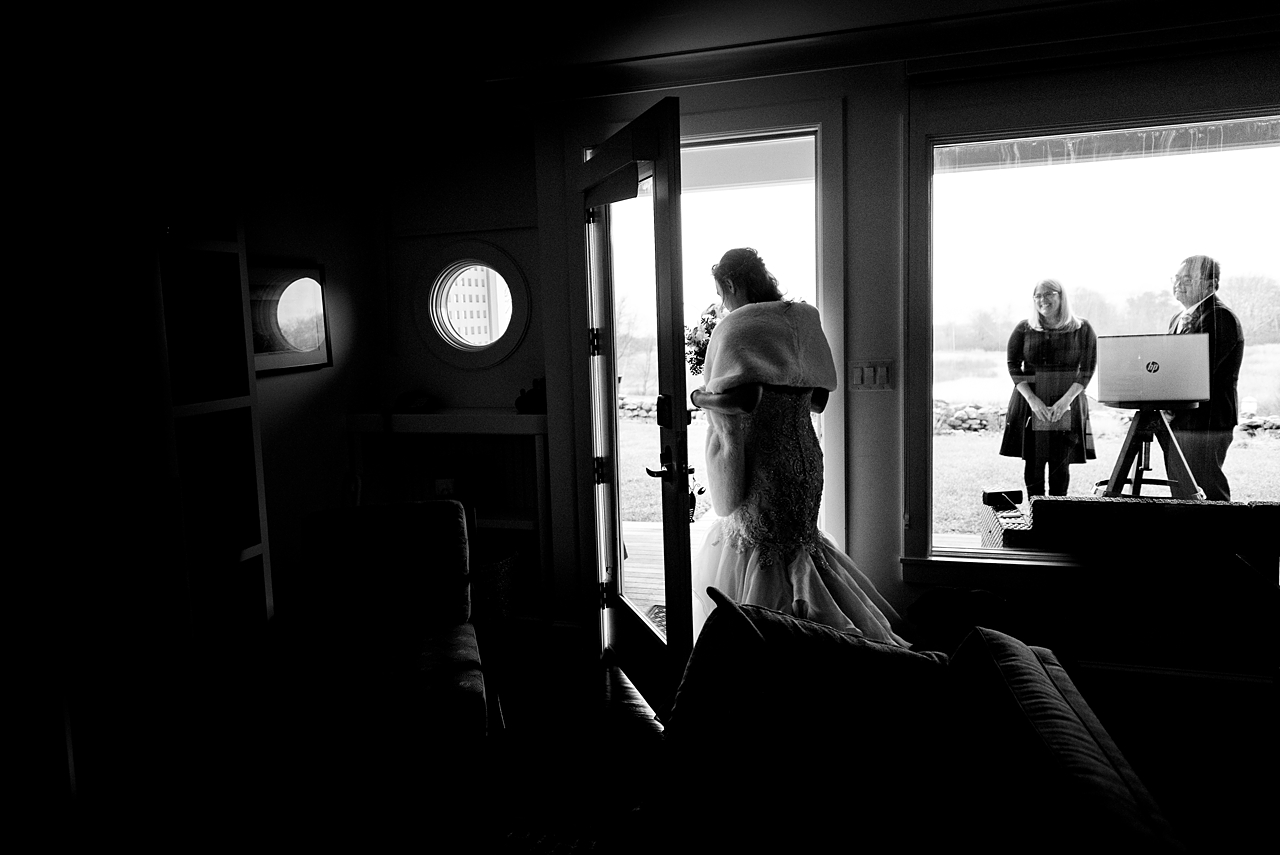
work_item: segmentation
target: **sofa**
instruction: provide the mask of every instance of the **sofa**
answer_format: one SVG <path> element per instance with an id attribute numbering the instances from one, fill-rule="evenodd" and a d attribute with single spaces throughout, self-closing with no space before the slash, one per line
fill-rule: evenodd
<path id="1" fill-rule="evenodd" d="M 336 802 L 346 806 L 358 798 L 380 799 L 370 788 L 409 793 L 406 782 L 421 782 L 425 773 L 465 761 L 489 735 L 502 728 L 501 710 L 487 686 L 476 627 L 472 624 L 468 532 L 464 507 L 454 500 L 332 508 L 313 515 L 305 523 L 305 578 L 296 580 L 292 598 L 278 605 L 273 636 L 276 661 L 275 747 L 294 784 L 322 804 Z"/>
<path id="2" fill-rule="evenodd" d="M 663 715 L 663 740 L 674 786 L 637 810 L 637 852 L 673 834 L 692 852 L 702 845 L 718 851 L 859 851 L 871 845 L 881 851 L 1081 852 L 1100 845 L 1108 851 L 1179 852 L 1185 847 L 1051 650 L 1026 645 L 1006 633 L 976 626 L 953 651 L 916 651 L 881 644 L 761 607 L 736 604 L 713 588 L 709 591 L 717 604 L 697 641 L 670 710 Z"/>

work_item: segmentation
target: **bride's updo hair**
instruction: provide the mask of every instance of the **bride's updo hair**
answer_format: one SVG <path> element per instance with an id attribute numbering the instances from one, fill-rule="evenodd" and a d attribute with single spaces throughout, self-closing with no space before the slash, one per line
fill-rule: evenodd
<path id="1" fill-rule="evenodd" d="M 767 269 L 764 262 L 754 248 L 736 248 L 730 250 L 723 255 L 719 263 L 712 266 L 712 274 L 716 282 L 723 288 L 730 280 L 735 286 L 743 291 L 748 301 L 752 303 L 782 300 L 782 294 L 776 279 Z"/>

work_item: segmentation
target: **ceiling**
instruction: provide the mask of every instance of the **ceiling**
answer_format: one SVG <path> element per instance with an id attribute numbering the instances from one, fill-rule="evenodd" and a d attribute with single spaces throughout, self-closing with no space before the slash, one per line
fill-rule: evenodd
<path id="1" fill-rule="evenodd" d="M 1220 30 L 1235 34 L 1280 31 L 1275 3 L 1222 0 L 1213 4 L 1162 4 L 1156 16 L 1150 4 L 1127 0 L 725 0 L 655 0 L 646 4 L 621 5 L 599 12 L 599 4 L 575 3 L 505 11 L 496 17 L 488 8 L 475 28 L 482 36 L 455 42 L 435 56 L 442 74 L 459 84 L 514 85 L 525 92 L 531 83 L 572 96 L 702 83 L 754 74 L 759 76 L 878 62 L 974 55 L 995 50 L 1068 50 L 1083 43 L 1139 44 L 1152 37 L 1173 42 L 1213 38 Z"/>

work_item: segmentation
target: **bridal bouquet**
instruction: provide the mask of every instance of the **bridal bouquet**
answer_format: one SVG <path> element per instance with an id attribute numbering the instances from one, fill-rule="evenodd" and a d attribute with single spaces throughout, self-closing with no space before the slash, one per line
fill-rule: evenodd
<path id="1" fill-rule="evenodd" d="M 718 320 L 718 304 L 713 303 L 704 310 L 697 324 L 692 327 L 685 327 L 685 348 L 687 361 L 691 375 L 701 375 L 709 340 Z"/>

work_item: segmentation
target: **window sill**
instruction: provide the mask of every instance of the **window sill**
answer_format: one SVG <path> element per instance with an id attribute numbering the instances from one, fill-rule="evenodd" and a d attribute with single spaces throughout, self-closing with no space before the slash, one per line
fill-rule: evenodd
<path id="1" fill-rule="evenodd" d="M 974 588 L 1038 587 L 1078 577 L 1082 565 L 1069 555 L 1040 551 L 1001 549 L 973 549 L 959 550 L 935 549 L 931 556 L 923 558 L 905 557 L 901 560 L 904 582 L 911 585 Z"/>

